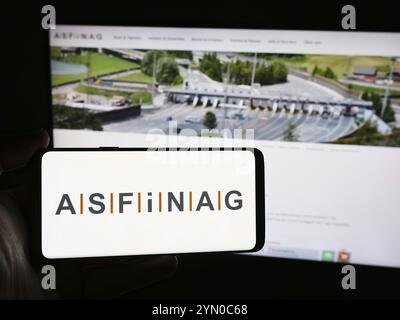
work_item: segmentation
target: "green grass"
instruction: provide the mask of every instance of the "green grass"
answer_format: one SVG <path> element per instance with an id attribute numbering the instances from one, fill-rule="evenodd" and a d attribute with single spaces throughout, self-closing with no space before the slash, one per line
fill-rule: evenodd
<path id="1" fill-rule="evenodd" d="M 147 75 L 142 72 L 135 72 L 135 73 L 115 79 L 116 80 L 125 81 L 136 82 L 140 82 L 149 83 L 149 84 L 153 83 L 153 78 Z"/>
<path id="2" fill-rule="evenodd" d="M 379 88 L 369 87 L 366 83 L 366 86 L 354 85 L 354 84 L 350 87 L 352 91 L 362 93 L 366 91 L 370 93 L 376 94 L 380 94 L 381 95 L 385 93 L 385 89 Z M 390 93 L 393 94 L 399 95 L 400 93 L 400 91 L 394 90 L 390 90 Z M 344 84 L 342 84 L 348 87 L 349 87 L 348 85 Z"/>
<path id="3" fill-rule="evenodd" d="M 316 65 L 322 69 L 326 69 L 326 67 L 330 67 L 339 78 L 349 73 L 349 58 L 346 56 L 320 55 L 306 55 L 301 59 L 297 59 L 281 57 L 274 57 L 273 60 L 281 61 L 290 66 L 304 68 L 310 73 L 311 73 Z M 351 58 L 350 72 L 351 74 L 356 67 L 363 66 L 369 66 L 378 68 L 378 73 L 385 75 L 390 68 L 391 62 L 390 58 L 384 57 L 357 56 Z M 351 91 L 360 92 L 368 91 L 372 93 L 383 94 L 386 89 L 375 88 L 369 87 L 367 83 L 365 86 L 356 85 L 352 85 Z M 400 62 L 396 62 L 394 67 L 399 68 L 400 66 Z M 400 92 L 396 90 L 391 90 L 391 93 L 400 94 Z M 348 87 L 345 83 L 341 85 Z"/>
<path id="4" fill-rule="evenodd" d="M 51 55 L 52 59 L 65 62 L 81 64 L 87 65 L 89 70 L 87 73 L 74 74 L 58 75 L 52 75 L 52 84 L 55 85 L 64 83 L 70 81 L 79 80 L 88 77 L 93 76 L 97 76 L 113 72 L 125 70 L 130 68 L 134 68 L 139 66 L 138 64 L 128 61 L 124 60 L 120 58 L 99 53 L 86 51 L 79 55 L 74 54 L 63 57 L 60 52 L 60 48 L 56 48 L 52 47 L 51 50 Z"/>
<path id="5" fill-rule="evenodd" d="M 287 65 L 295 67 L 306 68 L 310 74 L 317 64 L 319 68 L 323 68 L 330 67 L 335 73 L 338 77 L 342 77 L 345 74 L 352 73 L 355 68 L 361 66 L 366 66 L 377 67 L 379 71 L 384 73 L 389 67 L 391 63 L 390 59 L 386 57 L 357 56 L 352 57 L 351 61 L 350 70 L 348 70 L 349 66 L 349 57 L 345 56 L 327 55 L 306 55 L 304 59 L 293 59 L 289 58 L 279 57 L 274 58 L 274 60 L 285 62 Z M 400 62 L 396 62 L 395 66 L 396 68 L 400 67 Z"/>
<path id="6" fill-rule="evenodd" d="M 152 102 L 152 96 L 151 92 L 147 91 L 139 91 L 141 92 L 136 92 L 132 94 L 131 93 L 130 99 L 131 103 L 136 104 L 140 103 L 141 104 L 151 104 Z"/>
<path id="7" fill-rule="evenodd" d="M 52 86 L 57 85 L 65 83 L 82 79 L 88 76 L 87 73 L 84 73 L 82 74 L 61 75 L 52 75 Z"/>
<path id="8" fill-rule="evenodd" d="M 116 96 L 125 96 L 130 95 L 126 92 L 125 92 L 117 90 L 106 90 L 97 88 L 89 87 L 85 85 L 81 84 L 80 84 L 74 88 L 75 91 L 86 94 L 93 95 L 99 95 L 111 98 L 111 97 Z"/>
<path id="9" fill-rule="evenodd" d="M 107 90 L 96 88 L 89 87 L 81 84 L 74 88 L 75 91 L 86 94 L 93 95 L 101 95 L 110 98 L 114 96 L 129 96 L 130 101 L 134 104 L 142 103 L 143 104 L 151 104 L 152 102 L 152 95 L 150 92 L 146 91 L 140 91 L 132 93 L 122 92 L 124 91 L 112 90 Z"/>
<path id="10" fill-rule="evenodd" d="M 58 100 L 65 99 L 66 99 L 67 95 L 66 94 L 58 93 L 54 93 L 56 94 L 52 94 L 52 98 L 55 99 L 60 99 Z"/>
<path id="11" fill-rule="evenodd" d="M 400 147 L 400 129 L 394 129 L 391 134 L 387 135 L 383 135 L 378 133 L 372 134 L 365 136 L 354 136 L 338 140 L 330 143 L 335 144 L 339 144 L 362 145 L 378 146 L 393 147 Z"/>

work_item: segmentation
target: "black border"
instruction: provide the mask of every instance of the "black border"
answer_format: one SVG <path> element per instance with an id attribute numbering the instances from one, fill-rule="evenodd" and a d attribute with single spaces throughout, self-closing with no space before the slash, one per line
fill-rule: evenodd
<path id="1" fill-rule="evenodd" d="M 28 79 L 30 75 L 34 75 L 22 94 L 19 86 L 7 85 L 7 94 L 3 96 L 3 105 L 11 104 L 14 108 L 3 108 L 0 119 L 0 135 L 18 135 L 35 131 L 44 128 L 51 129 L 51 116 L 46 101 L 50 95 L 48 89 L 50 85 L 48 68 L 47 33 L 41 27 L 41 7 L 46 4 L 53 4 L 57 10 L 57 24 L 74 25 L 135 26 L 246 29 L 341 31 L 340 20 L 340 8 L 347 4 L 355 4 L 357 11 L 357 32 L 400 32 L 400 22 L 395 3 L 388 1 L 372 2 L 355 0 L 307 1 L 295 2 L 286 0 L 277 2 L 253 1 L 235 4 L 222 0 L 218 2 L 202 2 L 194 6 L 188 1 L 163 2 L 159 1 L 148 2 L 114 0 L 111 5 L 107 2 L 82 1 L 72 0 L 40 0 L 32 2 L 7 2 L 3 16 L 4 28 L 3 43 L 15 53 L 21 54 L 9 56 L 10 50 L 3 50 L 7 62 L 3 66 L 6 70 L 4 77 L 11 83 Z M 357 269 L 357 291 L 344 293 L 340 286 L 342 264 L 329 262 L 249 255 L 221 254 L 192 256 L 181 257 L 178 275 L 189 268 L 197 279 L 200 266 L 208 275 L 199 284 L 194 284 L 193 290 L 203 292 L 193 296 L 185 285 L 180 297 L 216 297 L 289 298 L 366 298 L 399 297 L 400 277 L 400 267 L 360 264 L 354 264 Z M 217 264 L 224 269 L 217 275 L 231 277 L 233 285 L 229 282 L 225 283 L 226 291 L 221 291 L 221 284 L 215 274 L 209 291 L 201 291 L 200 284 L 210 282 L 209 277 L 216 273 L 211 267 Z M 30 229 L 29 236 L 39 234 L 40 230 L 35 230 L 37 219 L 28 215 L 28 219 L 33 221 L 26 226 Z M 167 283 L 164 298 L 171 297 L 170 289 L 175 287 L 177 280 Z M 148 297 L 155 297 L 155 287 L 149 291 Z M 29 176 L 37 174 L 32 168 L 27 171 Z M 185 283 L 191 284 L 192 277 L 184 278 Z M 29 247 L 31 252 L 36 243 L 32 242 Z M 247 279 L 242 283 L 238 283 L 237 278 Z M 36 191 L 36 185 L 32 185 L 32 192 Z M 25 50 L 28 46 L 31 50 Z"/>
<path id="2" fill-rule="evenodd" d="M 48 133 L 52 136 L 50 107 L 50 80 L 47 32 L 41 29 L 41 7 L 46 4 L 53 4 L 57 10 L 57 24 L 74 25 L 104 25 L 207 28 L 244 29 L 253 29 L 333 31 L 341 31 L 340 22 L 340 9 L 343 5 L 352 4 L 357 8 L 357 31 L 370 32 L 400 32 L 400 22 L 395 4 L 391 1 L 370 2 L 366 1 L 303 1 L 299 2 L 287 1 L 272 2 L 252 1 L 237 5 L 227 1 L 199 3 L 198 7 L 187 1 L 165 2 L 113 1 L 112 6 L 107 2 L 46 0 L 32 2 L 8 2 L 3 16 L 5 35 L 3 42 L 20 52 L 28 46 L 32 48 L 28 56 L 20 54 L 26 63 L 21 64 L 21 59 L 11 59 L 7 56 L 6 70 L 10 79 L 18 81 L 27 74 L 36 74 L 35 80 L 30 83 L 31 90 L 22 94 L 16 86 L 6 87 L 9 94 L 2 98 L 12 97 L 15 106 L 15 97 L 19 99 L 18 108 L 3 108 L 0 119 L 0 131 L 2 135 L 12 135 L 35 131 L 42 127 L 48 129 Z M 400 268 L 365 264 L 355 264 L 357 269 L 357 293 L 345 293 L 339 288 L 341 263 L 248 255 L 244 256 L 227 254 L 220 258 L 216 255 L 194 256 L 193 260 L 185 256 L 182 266 L 193 262 L 197 265 L 204 262 L 206 266 L 227 261 L 224 265 L 228 269 L 221 274 L 229 274 L 229 267 L 233 264 L 238 266 L 237 273 L 241 275 L 248 273 L 259 276 L 239 285 L 242 298 L 251 292 L 250 297 L 266 297 L 273 298 L 292 297 L 311 298 L 351 297 L 366 298 L 399 297 L 400 275 Z M 35 230 L 37 219 L 27 226 L 33 235 L 40 236 L 40 228 Z M 237 288 L 237 281 L 234 287 L 230 287 L 220 296 L 226 296 Z M 278 285 L 273 286 L 275 278 L 281 278 Z M 245 285 L 254 280 L 251 290 Z M 18 61 L 19 70 L 15 70 L 15 61 Z M 31 174 L 36 175 L 32 167 Z M 169 291 L 164 297 L 170 297 Z M 37 183 L 32 189 L 36 191 Z M 218 289 L 217 284 L 212 292 Z M 308 278 L 306 284 L 303 278 Z"/>
<path id="3" fill-rule="evenodd" d="M 39 230 L 39 238 L 36 234 L 36 242 L 38 246 L 36 253 L 38 253 L 41 259 L 49 262 L 70 261 L 84 261 L 111 260 L 123 257 L 163 255 L 188 255 L 207 254 L 230 253 L 245 253 L 256 252 L 262 249 L 265 243 L 265 177 L 264 158 L 262 152 L 255 148 L 227 148 L 223 147 L 219 148 L 198 148 L 194 147 L 186 148 L 167 148 L 165 147 L 139 148 L 99 147 L 101 148 L 56 148 L 45 150 L 40 150 L 35 156 L 37 187 L 36 200 L 37 198 L 37 226 L 36 230 Z M 143 255 L 106 256 L 67 258 L 59 258 L 51 259 L 44 256 L 42 252 L 42 212 L 41 208 L 42 194 L 42 185 L 41 181 L 42 175 L 42 159 L 45 154 L 51 152 L 65 152 L 72 152 L 97 152 L 110 151 L 117 152 L 146 151 L 167 152 L 172 151 L 187 152 L 200 151 L 204 152 L 223 151 L 235 151 L 239 152 L 248 151 L 253 153 L 255 162 L 255 191 L 256 213 L 256 241 L 255 245 L 252 249 L 248 250 L 216 251 L 207 252 L 207 251 L 193 252 L 155 253 Z"/>

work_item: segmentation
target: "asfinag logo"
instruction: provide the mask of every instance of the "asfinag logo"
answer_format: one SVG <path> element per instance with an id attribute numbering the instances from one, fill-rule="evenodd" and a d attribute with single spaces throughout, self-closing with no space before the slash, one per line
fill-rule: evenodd
<path id="1" fill-rule="evenodd" d="M 209 152 L 201 151 L 129 151 L 101 151 L 89 150 L 81 151 L 57 150 L 46 153 L 42 158 L 42 182 L 41 203 L 42 247 L 43 255 L 48 258 L 69 258 L 136 255 L 143 254 L 211 252 L 249 250 L 255 247 L 256 239 L 256 169 L 254 153 L 247 151 L 214 150 Z"/>
<path id="2" fill-rule="evenodd" d="M 56 215 L 65 214 L 81 215 L 86 214 L 101 214 L 105 213 L 114 214 L 130 214 L 135 213 L 139 214 L 156 212 L 161 213 L 185 213 L 216 212 L 221 210 L 236 211 L 243 207 L 242 193 L 237 190 L 230 190 L 226 192 L 221 191 L 211 192 L 205 191 L 194 193 L 191 191 L 167 192 L 122 192 L 118 193 L 110 192 L 106 194 L 98 192 L 89 194 L 81 193 L 72 196 L 67 193 L 62 194 L 59 204 L 55 212 Z"/>
<path id="3" fill-rule="evenodd" d="M 59 40 L 59 39 L 66 40 L 97 40 L 99 41 L 103 39 L 103 37 L 102 33 L 86 33 L 80 32 L 82 33 L 74 32 L 53 32 L 52 34 L 54 39 Z"/>

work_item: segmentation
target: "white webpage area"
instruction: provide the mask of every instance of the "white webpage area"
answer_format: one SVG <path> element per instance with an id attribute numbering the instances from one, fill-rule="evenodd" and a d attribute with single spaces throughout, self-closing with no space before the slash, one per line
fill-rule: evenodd
<path id="1" fill-rule="evenodd" d="M 337 255 L 341 251 L 349 252 L 352 263 L 399 267 L 400 263 L 400 251 L 398 251 L 400 218 L 399 212 L 400 202 L 397 185 L 400 180 L 400 149 L 392 148 L 329 145 L 286 142 L 255 141 L 254 146 L 262 151 L 265 159 L 266 185 L 266 245 L 257 255 L 315 260 L 320 260 L 324 251 L 333 252 Z M 207 146 L 201 138 L 185 138 L 171 142 L 170 136 L 154 136 L 138 134 L 101 132 L 78 130 L 54 129 L 54 142 L 57 147 L 96 147 L 100 146 L 145 147 L 150 145 L 167 146 Z M 213 138 L 212 146 L 219 146 L 218 138 Z M 240 146 L 239 141 L 234 146 Z M 226 146 L 226 142 L 220 144 Z"/>
<path id="2" fill-rule="evenodd" d="M 251 145 L 262 151 L 265 159 L 266 185 L 266 245 L 255 255 L 324 261 L 336 261 L 370 265 L 400 267 L 400 251 L 398 247 L 400 240 L 400 199 L 399 195 L 400 169 L 400 148 L 378 147 L 316 143 L 273 141 L 254 139 Z M 59 26 L 50 32 L 50 45 L 59 47 L 112 48 L 146 50 L 177 50 L 223 52 L 239 52 L 293 54 L 380 56 L 391 57 L 400 56 L 400 33 L 333 32 L 256 30 L 167 28 L 82 26 Z M 156 141 L 159 146 L 212 146 L 226 145 L 222 138 L 185 137 L 139 133 L 60 129 L 53 130 L 55 147 L 97 147 L 102 146 L 143 147 L 154 146 Z M 237 147 L 245 140 L 237 140 Z"/>

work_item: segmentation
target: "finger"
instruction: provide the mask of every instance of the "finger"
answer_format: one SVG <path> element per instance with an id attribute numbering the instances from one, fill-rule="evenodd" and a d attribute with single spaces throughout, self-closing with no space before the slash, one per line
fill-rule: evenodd
<path id="1" fill-rule="evenodd" d="M 161 256 L 146 257 L 139 260 L 135 259 L 131 261 L 127 261 L 91 271 L 87 276 L 85 286 L 85 297 L 92 298 L 106 298 L 117 297 L 135 290 L 141 288 L 148 286 L 170 277 L 177 271 L 178 261 L 175 256 L 159 255 Z"/>
<path id="2" fill-rule="evenodd" d="M 1 137 L 0 142 L 0 163 L 4 171 L 6 171 L 20 168 L 27 164 L 33 155 L 38 149 L 47 147 L 49 143 L 49 137 L 47 133 L 43 128 L 37 132 L 33 134 L 20 136 L 6 137 Z"/>

